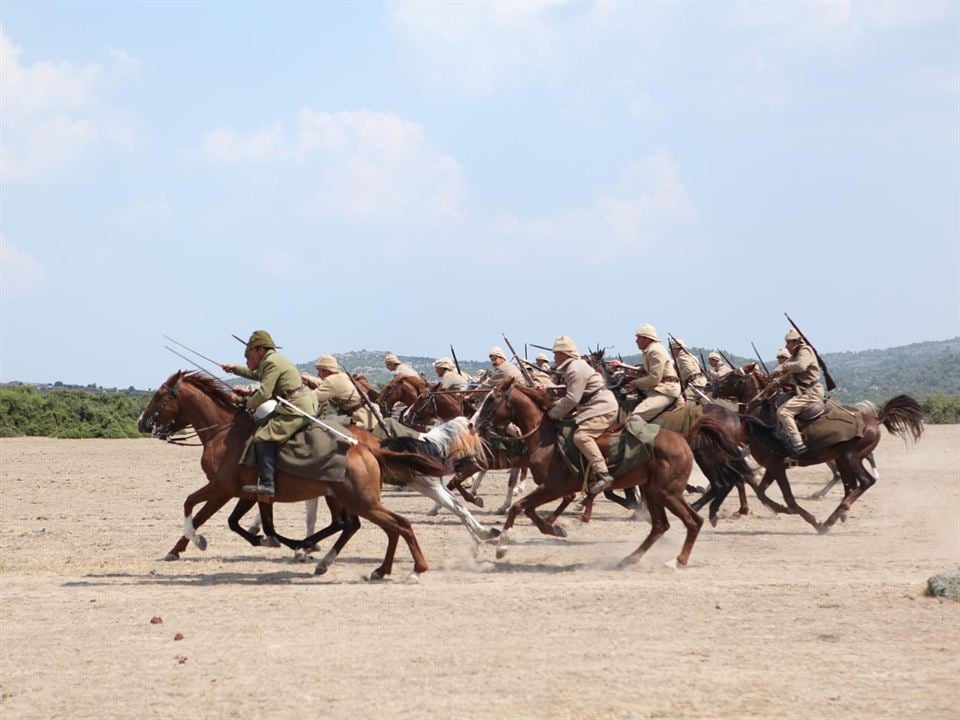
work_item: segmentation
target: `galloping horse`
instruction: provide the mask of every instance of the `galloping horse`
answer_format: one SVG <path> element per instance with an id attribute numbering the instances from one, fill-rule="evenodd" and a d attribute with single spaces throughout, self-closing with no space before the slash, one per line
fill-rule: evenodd
<path id="1" fill-rule="evenodd" d="M 242 487 L 256 482 L 256 468 L 239 464 L 243 449 L 255 426 L 252 418 L 236 406 L 231 395 L 220 388 L 213 379 L 196 372 L 178 371 L 169 377 L 155 393 L 138 421 L 138 429 L 165 440 L 184 427 L 192 426 L 203 445 L 201 464 L 208 481 L 206 485 L 188 496 L 184 503 L 184 533 L 165 558 L 177 560 L 191 539 L 202 549 L 207 545 L 195 531 L 231 498 L 240 498 L 229 520 L 230 527 L 253 545 L 260 545 L 260 538 L 244 531 L 239 524 L 240 517 L 255 504 L 256 495 L 242 491 Z M 316 567 L 315 574 L 324 574 L 360 525 L 359 518 L 365 518 L 380 527 L 389 538 L 383 563 L 371 574 L 370 579 L 382 579 L 391 573 L 398 539 L 402 536 L 413 555 L 415 576 L 425 572 L 428 567 L 409 521 L 384 506 L 380 500 L 381 468 L 388 467 L 392 472 L 440 475 L 445 467 L 438 460 L 422 456 L 377 449 L 361 443 L 350 447 L 347 453 L 345 478 L 339 482 L 312 480 L 277 471 L 277 502 L 297 502 L 324 495 L 332 498 L 345 514 L 335 513 L 332 525 L 301 542 L 286 541 L 292 548 L 305 547 L 340 530 L 341 534 L 333 547 Z M 271 506 L 261 505 L 267 532 L 272 529 Z M 205 503 L 196 516 L 192 517 L 194 506 Z"/>
<path id="2" fill-rule="evenodd" d="M 405 375 L 398 375 L 392 379 L 379 394 L 377 402 L 385 416 L 390 415 L 392 407 L 399 402 L 407 408 L 413 405 L 420 394 L 426 387 L 426 383 L 422 378 Z"/>
<path id="3" fill-rule="evenodd" d="M 536 507 L 556 499 L 571 497 L 580 490 L 581 480 L 571 472 L 555 446 L 556 426 L 546 413 L 553 402 L 546 394 L 536 389 L 515 385 L 512 380 L 501 382 L 485 400 L 477 414 L 477 424 L 514 422 L 520 429 L 529 465 L 538 486 L 511 506 L 500 537 L 497 554 L 501 558 L 506 552 L 507 533 L 520 511 L 524 512 L 544 534 L 560 537 L 566 537 L 564 529 L 537 514 Z M 663 429 L 656 436 L 653 459 L 615 478 L 613 489 L 639 487 L 651 515 L 651 531 L 641 545 L 630 555 L 621 561 L 621 565 L 636 562 L 668 530 L 667 509 L 681 520 L 687 531 L 682 550 L 676 560 L 679 565 L 686 565 L 703 521 L 687 503 L 683 495 L 693 464 L 692 452 L 686 441 L 676 433 Z M 605 454 L 610 442 L 610 435 L 598 437 L 598 445 Z M 555 518 L 569 500 L 565 501 L 551 517 Z"/>
<path id="4" fill-rule="evenodd" d="M 810 450 L 794 462 L 804 467 L 832 460 L 836 462 L 844 487 L 844 497 L 825 522 L 821 523 L 810 513 L 798 505 L 787 478 L 788 457 L 781 442 L 775 434 L 778 423 L 772 401 L 758 397 L 765 391 L 762 377 L 755 363 L 749 363 L 738 370 L 727 374 L 717 383 L 716 394 L 737 400 L 747 412 L 739 416 L 743 440 L 749 444 L 752 454 L 765 471 L 757 490 L 758 498 L 773 511 L 799 515 L 821 533 L 827 533 L 838 519 L 844 521 L 854 502 L 876 482 L 876 478 L 864 465 L 864 461 L 876 448 L 880 439 L 879 425 L 883 424 L 888 431 L 905 439 L 919 440 L 923 432 L 923 412 L 918 402 L 909 396 L 899 395 L 889 400 L 879 412 L 867 406 L 856 409 L 864 425 L 862 436 L 832 445 Z M 701 420 L 700 435 L 708 441 L 714 440 L 728 448 L 730 438 L 714 419 L 705 416 Z M 775 479 L 780 489 L 787 507 L 768 499 L 765 491 Z"/>

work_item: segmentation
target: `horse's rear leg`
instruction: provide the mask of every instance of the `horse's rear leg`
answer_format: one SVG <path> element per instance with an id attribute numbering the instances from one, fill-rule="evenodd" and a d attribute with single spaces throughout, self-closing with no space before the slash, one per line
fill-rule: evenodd
<path id="1" fill-rule="evenodd" d="M 618 564 L 622 567 L 638 562 L 642 557 L 660 538 L 669 528 L 669 524 L 660 494 L 649 491 L 644 495 L 651 520 L 651 528 L 647 537 L 637 549 Z"/>
<path id="2" fill-rule="evenodd" d="M 391 574 L 393 562 L 399 537 L 403 537 L 409 548 L 414 561 L 414 567 L 413 574 L 418 575 L 427 571 L 429 567 L 418 544 L 415 534 L 409 521 L 402 516 L 390 510 L 379 502 L 359 513 L 361 517 L 369 520 L 384 530 L 388 537 L 388 546 L 383 562 L 370 576 L 370 580 L 379 580 Z"/>
<path id="3" fill-rule="evenodd" d="M 793 494 L 785 469 L 781 467 L 775 476 L 777 482 L 788 508 L 788 513 L 797 514 L 820 532 L 824 532 L 823 527 L 811 513 L 807 511 L 798 504 Z"/>
<path id="4" fill-rule="evenodd" d="M 679 565 L 685 566 L 688 562 L 692 549 L 702 525 L 703 520 L 681 496 L 667 496 L 664 500 L 665 505 L 685 526 L 687 531 L 685 541 L 682 549 L 676 560 Z"/>
<path id="5" fill-rule="evenodd" d="M 859 497 L 867 490 L 874 485 L 876 481 L 874 475 L 863 466 L 862 460 L 851 460 L 846 456 L 840 456 L 837 461 L 839 470 L 846 490 L 844 498 L 833 512 L 820 528 L 822 532 L 826 532 L 839 519 L 845 520 L 848 512 Z"/>
<path id="6" fill-rule="evenodd" d="M 259 546 L 261 539 L 258 533 L 246 530 L 245 531 L 240 523 L 241 518 L 256 504 L 254 500 L 246 498 L 240 498 L 228 519 L 228 525 L 231 530 L 240 535 L 249 543 L 254 546 Z"/>

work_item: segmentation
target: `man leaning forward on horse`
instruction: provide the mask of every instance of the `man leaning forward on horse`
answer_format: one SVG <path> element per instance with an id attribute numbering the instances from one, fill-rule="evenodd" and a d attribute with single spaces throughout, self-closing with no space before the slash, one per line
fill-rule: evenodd
<path id="1" fill-rule="evenodd" d="M 329 355 L 322 355 L 314 362 L 318 375 L 317 377 L 302 373 L 301 378 L 305 385 L 313 389 L 318 407 L 324 403 L 329 402 L 342 414 L 350 417 L 352 423 L 368 431 L 372 431 L 378 424 L 360 395 L 356 386 L 339 367 L 336 359 Z"/>
<path id="2" fill-rule="evenodd" d="M 622 367 L 629 376 L 637 378 L 626 385 L 630 389 L 644 390 L 646 397 L 632 410 L 631 417 L 639 417 L 648 422 L 654 421 L 666 411 L 684 404 L 681 393 L 679 380 L 671 357 L 660 341 L 653 325 L 641 324 L 635 332 L 635 338 L 638 349 L 642 351 L 642 361 L 639 367 L 626 365 L 616 359 L 608 362 L 615 367 Z"/>
<path id="3" fill-rule="evenodd" d="M 777 414 L 788 451 L 795 458 L 806 452 L 806 447 L 796 423 L 796 416 L 809 406 L 814 405 L 821 406 L 824 400 L 824 391 L 820 383 L 821 371 L 815 353 L 811 347 L 805 343 L 799 332 L 792 328 L 785 334 L 786 350 L 790 353 L 790 357 L 771 371 L 771 376 L 779 380 L 781 386 L 791 397 L 778 408 Z"/>
<path id="4" fill-rule="evenodd" d="M 282 398 L 306 413 L 308 418 L 281 404 L 277 407 L 257 429 L 254 435 L 254 448 L 259 478 L 258 485 L 243 486 L 244 492 L 253 492 L 271 497 L 275 495 L 275 479 L 278 447 L 309 423 L 309 417 L 315 416 L 317 409 L 316 397 L 303 383 L 298 369 L 289 359 L 277 352 L 277 347 L 269 333 L 261 329 L 252 333 L 247 343 L 245 354 L 246 367 L 230 364 L 221 365 L 224 371 L 247 379 L 259 381 L 260 385 L 256 390 L 238 387 L 233 390 L 238 396 L 246 397 L 246 408 L 252 412 L 268 401 Z"/>
<path id="5" fill-rule="evenodd" d="M 552 346 L 557 366 L 555 372 L 561 376 L 566 388 L 565 395 L 549 411 L 549 417 L 555 420 L 572 416 L 577 426 L 573 436 L 573 442 L 587 460 L 594 472 L 595 477 L 588 487 L 588 494 L 597 494 L 614 482 L 595 439 L 606 431 L 616 418 L 618 406 L 615 396 L 607 387 L 602 375 L 581 358 L 576 345 L 572 339 L 566 336 L 559 336 Z"/>

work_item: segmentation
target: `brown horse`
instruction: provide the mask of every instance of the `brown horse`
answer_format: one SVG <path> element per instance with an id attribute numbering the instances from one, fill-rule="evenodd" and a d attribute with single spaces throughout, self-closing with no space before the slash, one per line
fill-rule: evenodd
<path id="1" fill-rule="evenodd" d="M 170 376 L 155 393 L 138 421 L 138 429 L 163 439 L 185 427 L 192 425 L 203 445 L 201 464 L 208 483 L 187 497 L 184 503 L 184 534 L 167 555 L 168 560 L 177 560 L 191 539 L 204 550 L 206 544 L 194 531 L 233 497 L 240 499 L 230 521 L 231 528 L 257 546 L 258 538 L 240 529 L 239 519 L 255 503 L 255 496 L 243 491 L 242 486 L 256 483 L 256 468 L 239 464 L 243 450 L 255 427 L 253 419 L 236 405 L 230 393 L 226 392 L 209 377 L 196 372 L 179 371 Z M 272 532 L 272 507 L 261 502 L 265 530 L 297 550 L 339 529 L 341 534 L 334 546 L 317 566 L 315 574 L 324 574 L 350 538 L 360 526 L 359 517 L 365 518 L 380 527 L 388 536 L 387 550 L 382 564 L 371 574 L 370 579 L 382 579 L 391 573 L 398 539 L 403 536 L 414 559 L 414 574 L 424 573 L 428 567 L 409 521 L 383 505 L 380 498 L 381 471 L 385 468 L 402 473 L 442 474 L 444 465 L 435 459 L 378 449 L 362 443 L 351 446 L 347 453 L 345 478 L 338 482 L 315 480 L 277 472 L 277 502 L 295 502 L 329 495 L 346 514 L 345 518 L 336 518 L 330 527 L 303 541 L 290 541 Z M 194 506 L 205 503 L 196 516 L 192 517 Z"/>
<path id="2" fill-rule="evenodd" d="M 379 392 L 374 388 L 372 386 L 366 376 L 362 374 L 352 374 L 351 376 L 354 380 L 360 389 L 367 397 L 372 402 L 376 403 L 379 397 Z"/>
<path id="3" fill-rule="evenodd" d="M 749 444 L 752 454 L 765 471 L 756 491 L 762 502 L 773 511 L 799 515 L 821 533 L 826 533 L 838 520 L 845 521 L 850 508 L 877 480 L 864 465 L 864 461 L 879 444 L 881 423 L 890 432 L 906 439 L 919 440 L 923 432 L 923 412 L 918 402 L 907 395 L 899 395 L 889 400 L 877 414 L 866 408 L 856 408 L 864 425 L 862 436 L 829 446 L 812 449 L 795 461 L 791 461 L 777 433 L 778 422 L 774 402 L 767 396 L 766 379 L 752 362 L 722 377 L 715 387 L 716 395 L 739 401 L 741 408 L 740 421 L 741 439 Z M 844 486 L 844 497 L 825 522 L 821 523 L 797 503 L 786 475 L 787 468 L 791 463 L 806 467 L 830 461 L 835 461 Z M 699 434 L 707 441 L 716 440 L 719 447 L 729 447 L 730 436 L 716 421 L 703 416 Z M 769 499 L 764 492 L 773 481 L 777 482 L 787 507 Z"/>
<path id="4" fill-rule="evenodd" d="M 502 531 L 498 548 L 498 558 L 506 552 L 506 536 L 520 511 L 524 512 L 544 534 L 565 538 L 565 530 L 541 517 L 536 510 L 541 504 L 579 492 L 582 480 L 570 471 L 555 445 L 556 427 L 546 412 L 554 402 L 543 392 L 504 381 L 487 397 L 478 413 L 477 424 L 514 422 L 520 429 L 525 443 L 528 462 L 537 484 L 536 488 L 512 505 Z M 621 565 L 637 562 L 669 527 L 666 510 L 677 516 L 686 527 L 686 539 L 676 560 L 679 565 L 686 565 L 703 521 L 684 499 L 684 492 L 693 464 L 692 452 L 686 441 L 676 433 L 663 429 L 658 433 L 654 446 L 654 459 L 615 478 L 613 489 L 639 487 L 651 515 L 651 531 L 634 553 L 621 561 Z M 603 436 L 597 440 L 601 451 L 606 454 L 610 436 Z"/>
<path id="5" fill-rule="evenodd" d="M 390 415 L 392 407 L 399 402 L 407 408 L 413 405 L 420 394 L 426 387 L 426 383 L 422 378 L 405 375 L 399 375 L 392 378 L 379 394 L 377 402 L 385 416 Z"/>

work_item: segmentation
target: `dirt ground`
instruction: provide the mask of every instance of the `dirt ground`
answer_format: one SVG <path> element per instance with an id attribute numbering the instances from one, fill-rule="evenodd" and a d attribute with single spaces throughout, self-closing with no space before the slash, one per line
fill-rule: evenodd
<path id="1" fill-rule="evenodd" d="M 882 479 L 829 535 L 821 536 L 797 517 L 771 515 L 751 496 L 751 516 L 731 520 L 736 503 L 728 501 L 717 529 L 705 523 L 688 568 L 674 571 L 665 565 L 679 550 L 684 531 L 678 521 L 641 565 L 621 571 L 615 563 L 642 542 L 650 526 L 603 500 L 589 526 L 566 514 L 567 539 L 542 537 L 526 519 L 519 519 L 508 556 L 498 561 L 488 545 L 476 562 L 467 532 L 451 515 L 427 516 L 429 500 L 388 488 L 386 503 L 411 519 L 432 569 L 417 583 L 403 582 L 413 565 L 402 545 L 392 581 L 372 584 L 362 580 L 381 560 L 386 536 L 366 523 L 327 576 L 313 576 L 314 563 L 297 564 L 286 550 L 251 547 L 227 529 L 225 509 L 203 528 L 209 549 L 189 548 L 178 563 L 161 560 L 180 535 L 182 499 L 202 484 L 198 450 L 149 441 L 0 439 L 0 595 L 2 602 L 0 681 L 2 718 L 168 718 L 172 717 L 315 718 L 957 718 L 960 693 L 960 604 L 924 597 L 926 578 L 960 562 L 960 426 L 933 426 L 915 448 L 885 433 L 877 454 Z M 494 524 L 505 484 L 505 473 L 485 481 L 480 521 Z M 791 471 L 795 490 L 801 498 L 819 487 L 829 473 L 822 467 Z M 277 506 L 278 526 L 292 535 L 302 534 L 302 506 Z M 838 489 L 827 500 L 803 502 L 822 520 L 840 499 Z"/>

